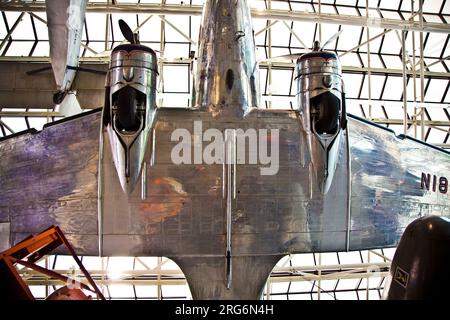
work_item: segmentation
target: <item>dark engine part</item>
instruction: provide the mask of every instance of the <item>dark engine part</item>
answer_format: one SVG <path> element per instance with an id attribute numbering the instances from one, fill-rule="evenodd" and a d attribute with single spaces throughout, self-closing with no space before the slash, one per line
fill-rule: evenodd
<path id="1" fill-rule="evenodd" d="M 342 78 L 342 70 L 338 56 L 335 53 L 322 51 L 314 51 L 302 55 L 297 61 L 296 65 L 297 77 L 297 89 L 299 110 L 305 122 L 304 126 L 306 130 L 313 130 L 318 134 L 334 135 L 341 129 L 346 130 L 346 115 L 345 96 Z"/>
<path id="2" fill-rule="evenodd" d="M 145 110 L 145 95 L 142 93 L 129 86 L 127 86 L 117 91 L 113 96 L 113 104 L 117 111 L 116 125 L 119 130 L 132 131 L 137 131 L 140 127 L 141 123 L 143 120 L 143 110 Z"/>
<path id="3" fill-rule="evenodd" d="M 391 268 L 391 282 L 385 287 L 384 298 L 390 300 L 423 300 L 448 299 L 450 296 L 448 289 L 450 285 L 450 220 L 446 218 L 435 216 L 426 216 L 413 221 L 406 229 L 400 241 L 393 260 Z"/>
<path id="4" fill-rule="evenodd" d="M 338 129 L 338 122 L 340 110 L 340 100 L 331 92 L 325 92 L 317 96 L 316 96 L 310 100 L 311 108 L 312 119 L 311 119 L 313 127 L 317 133 L 322 134 L 335 134 Z"/>
<path id="5" fill-rule="evenodd" d="M 61 104 L 63 101 L 67 93 L 66 91 L 57 91 L 53 96 L 53 103 L 57 105 Z"/>

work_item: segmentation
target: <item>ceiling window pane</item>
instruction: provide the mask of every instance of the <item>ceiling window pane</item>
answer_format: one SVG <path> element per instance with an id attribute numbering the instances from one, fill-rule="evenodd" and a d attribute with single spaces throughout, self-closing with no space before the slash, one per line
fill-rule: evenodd
<path id="1" fill-rule="evenodd" d="M 104 41 L 105 39 L 106 27 L 106 14 L 100 13 L 94 13 L 88 12 L 86 15 L 86 20 L 85 18 L 86 25 L 88 32 L 90 42 L 91 41 L 95 40 L 100 41 Z M 109 39 L 111 39 L 111 37 L 109 34 Z M 118 28 L 116 30 L 120 32 Z"/>
<path id="2" fill-rule="evenodd" d="M 399 54 L 401 49 L 401 44 L 397 35 L 395 31 L 393 31 L 386 34 L 384 40 L 383 44 L 381 48 L 381 53 L 388 54 Z"/>
<path id="3" fill-rule="evenodd" d="M 424 49 L 424 53 L 425 57 L 435 57 L 439 58 L 444 48 L 445 43 L 446 45 L 446 40 L 448 36 L 447 34 L 430 33 Z"/>
<path id="4" fill-rule="evenodd" d="M 382 62 L 377 54 L 371 54 L 370 57 L 370 64 L 371 68 L 384 68 L 384 66 Z M 368 59 L 368 55 L 364 53 L 362 53 L 360 54 L 362 61 L 363 59 L 364 66 L 368 67 L 369 66 Z"/>
<path id="5" fill-rule="evenodd" d="M 353 49 L 355 47 L 360 44 L 360 36 L 362 31 L 362 27 L 350 26 L 343 26 L 343 31 L 340 36 L 339 38 L 338 45 L 338 50 L 340 50 L 345 51 Z"/>
<path id="6" fill-rule="evenodd" d="M 165 24 L 165 40 L 169 42 L 188 42 L 186 36 L 190 38 L 189 33 L 189 18 L 186 16 L 172 16 L 168 15 L 164 18 L 169 22 Z"/>
<path id="7" fill-rule="evenodd" d="M 396 100 L 400 101 L 402 95 L 403 79 L 400 77 L 390 76 L 387 81 L 386 84 L 384 92 L 381 99 Z"/>
<path id="8" fill-rule="evenodd" d="M 379 99 L 381 95 L 383 88 L 385 80 L 385 76 L 371 75 L 371 82 L 370 80 L 371 88 L 371 99 Z M 366 99 L 370 98 L 369 97 L 369 80 L 368 76 L 366 76 L 364 82 L 363 88 L 361 94 L 361 98 Z"/>
<path id="9" fill-rule="evenodd" d="M 358 54 L 354 53 L 349 53 L 341 57 L 340 58 L 340 59 L 342 66 L 348 66 L 359 67 L 363 67 L 363 66 Z"/>
<path id="10" fill-rule="evenodd" d="M 29 55 L 34 44 L 34 41 L 12 41 L 12 42 L 8 49 L 6 53 L 6 56 L 29 56 Z"/>
<path id="11" fill-rule="evenodd" d="M 401 70 L 402 68 L 402 61 L 400 56 L 398 55 L 383 55 L 382 58 L 388 69 L 394 69 Z"/>
<path id="12" fill-rule="evenodd" d="M 190 48 L 188 43 L 184 44 L 172 43 L 167 43 L 165 44 L 164 53 L 164 58 L 172 59 L 185 58 L 189 58 Z M 196 50 L 196 48 L 192 46 L 192 50 Z"/>
<path id="13" fill-rule="evenodd" d="M 428 135 L 427 142 L 430 143 L 436 144 L 443 143 L 448 133 L 449 132 L 444 132 L 440 130 L 434 129 L 432 128 L 429 133 Z"/>
<path id="14" fill-rule="evenodd" d="M 439 13 L 439 11 L 442 5 L 443 0 L 428 0 L 423 2 L 423 12 L 428 13 Z"/>
<path id="15" fill-rule="evenodd" d="M 449 82 L 449 80 L 439 79 L 431 79 L 431 81 L 428 87 L 427 91 L 425 95 L 425 101 L 434 102 L 441 102 L 442 99 Z"/>
<path id="16" fill-rule="evenodd" d="M 43 126 L 48 122 L 48 119 L 47 118 L 33 117 L 29 117 L 28 120 L 30 127 L 30 128 L 34 128 L 37 130 L 42 130 Z"/>
<path id="17" fill-rule="evenodd" d="M 18 132 L 23 131 L 28 129 L 24 118 L 22 117 L 3 117 L 2 116 L 1 121 L 5 124 L 12 130 L 17 133 Z"/>
<path id="18" fill-rule="evenodd" d="M 351 98 L 358 98 L 359 93 L 361 85 L 361 82 L 363 78 L 362 74 L 344 73 L 343 76 L 344 83 L 346 95 L 346 97 Z"/>
<path id="19" fill-rule="evenodd" d="M 34 12 L 33 14 L 36 16 L 40 17 L 43 21 L 35 17 L 33 17 L 33 18 L 35 25 L 37 37 L 40 40 L 48 40 L 48 29 L 46 23 L 43 22 L 48 20 L 47 19 L 46 12 Z"/>
<path id="20" fill-rule="evenodd" d="M 38 41 L 38 42 L 33 52 L 33 56 L 37 56 L 44 57 L 44 56 L 48 57 L 49 55 L 49 42 L 47 41 Z"/>
<path id="21" fill-rule="evenodd" d="M 35 39 L 31 21 L 31 17 L 27 14 L 23 16 L 22 20 L 17 26 L 14 30 L 12 34 L 12 38 L 16 40 L 33 40 Z M 12 27 L 11 24 L 10 27 Z"/>
<path id="22" fill-rule="evenodd" d="M 292 71 L 290 70 L 281 70 L 273 69 L 272 72 L 272 82 L 271 93 L 277 95 L 289 95 L 289 94 L 291 87 Z"/>
<path id="23" fill-rule="evenodd" d="M 190 89 L 189 87 L 189 83 L 190 69 L 188 65 L 164 65 L 163 69 L 164 83 L 164 93 L 189 93 Z"/>
<path id="24" fill-rule="evenodd" d="M 290 36 L 289 30 L 286 27 L 282 22 L 279 22 L 271 27 L 272 37 L 272 45 L 275 46 L 289 46 L 289 42 Z"/>

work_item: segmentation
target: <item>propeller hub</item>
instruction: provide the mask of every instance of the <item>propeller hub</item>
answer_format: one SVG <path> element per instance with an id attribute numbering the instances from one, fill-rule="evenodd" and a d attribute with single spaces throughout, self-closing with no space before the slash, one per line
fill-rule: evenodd
<path id="1" fill-rule="evenodd" d="M 314 41 L 313 47 L 313 51 L 320 51 L 321 49 L 320 42 L 318 41 Z"/>

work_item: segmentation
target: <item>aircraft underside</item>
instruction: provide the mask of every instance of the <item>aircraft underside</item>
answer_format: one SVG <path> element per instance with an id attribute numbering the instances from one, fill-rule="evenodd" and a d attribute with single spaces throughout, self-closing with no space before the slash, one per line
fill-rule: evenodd
<path id="1" fill-rule="evenodd" d="M 450 210 L 450 201 L 442 172 L 449 172 L 449 154 L 408 138 L 400 139 L 391 132 L 351 116 L 339 150 L 337 168 L 329 191 L 324 195 L 317 186 L 300 123 L 293 111 L 255 111 L 243 120 L 213 119 L 209 113 L 201 111 L 158 109 L 152 135 L 147 145 L 142 174 L 131 194 L 123 192 L 113 161 L 106 130 L 99 141 L 101 112 L 95 112 L 46 127 L 42 132 L 24 134 L 0 141 L 2 192 L 0 196 L 0 247 L 9 247 L 31 234 L 37 233 L 52 225 L 59 226 L 80 255 L 166 256 L 177 262 L 185 274 L 194 298 L 258 299 L 269 274 L 279 258 L 291 253 L 340 251 L 395 246 L 408 223 L 421 216 L 434 214 L 448 217 Z M 279 130 L 279 167 L 276 175 L 260 175 L 261 169 L 270 165 L 229 163 L 209 164 L 194 161 L 196 150 L 202 149 L 203 153 L 211 143 L 202 137 L 209 128 L 214 128 L 225 135 L 237 129 L 257 129 Z M 191 154 L 192 164 L 173 164 L 172 152 L 179 142 L 170 140 L 175 129 L 185 129 L 192 134 Z M 269 142 L 276 136 L 270 133 L 264 138 Z M 264 140 L 260 140 L 257 147 L 263 147 Z"/>

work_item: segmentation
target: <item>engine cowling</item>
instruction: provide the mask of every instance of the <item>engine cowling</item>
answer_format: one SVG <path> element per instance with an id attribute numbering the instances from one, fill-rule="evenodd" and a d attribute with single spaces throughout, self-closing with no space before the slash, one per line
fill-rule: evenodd
<path id="1" fill-rule="evenodd" d="M 340 62 L 336 54 L 318 50 L 302 55 L 296 62 L 297 79 L 297 95 L 300 117 L 306 137 L 310 158 L 319 189 L 323 194 L 327 193 L 332 183 L 338 160 L 338 153 L 343 133 L 346 128 L 345 96 Z"/>
<path id="2" fill-rule="evenodd" d="M 113 159 L 123 191 L 128 193 L 132 192 L 139 178 L 142 169 L 148 141 L 151 137 L 156 110 L 156 93 L 157 59 L 155 52 L 151 49 L 145 46 L 137 44 L 118 45 L 112 52 L 110 65 L 106 85 L 106 99 L 103 117 L 103 123 L 107 130 L 112 150 Z"/>

